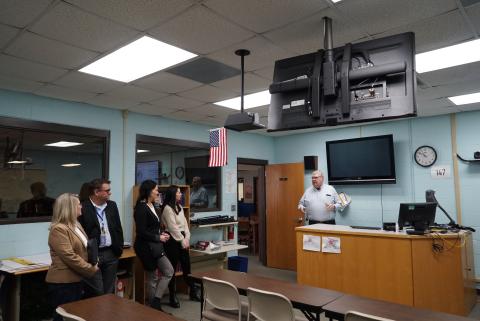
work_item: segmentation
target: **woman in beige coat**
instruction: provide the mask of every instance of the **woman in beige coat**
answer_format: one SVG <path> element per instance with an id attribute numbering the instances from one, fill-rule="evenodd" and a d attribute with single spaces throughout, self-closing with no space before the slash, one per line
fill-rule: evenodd
<path id="1" fill-rule="evenodd" d="M 87 277 L 92 277 L 98 269 L 98 267 L 87 262 L 87 238 L 86 234 L 81 226 L 77 221 L 77 217 L 81 214 L 81 206 L 78 198 L 72 194 L 66 193 L 59 196 L 54 203 L 53 213 L 48 242 L 52 261 L 46 277 L 48 288 L 49 298 L 52 306 L 55 310 L 59 305 L 78 300 L 82 298 L 83 291 L 82 284 L 82 278 Z M 54 313 L 54 321 L 63 320 L 60 315 Z"/>

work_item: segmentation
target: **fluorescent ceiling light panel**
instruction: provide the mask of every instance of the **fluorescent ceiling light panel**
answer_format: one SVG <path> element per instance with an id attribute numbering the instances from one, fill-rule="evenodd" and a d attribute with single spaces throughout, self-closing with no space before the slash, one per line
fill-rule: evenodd
<path id="1" fill-rule="evenodd" d="M 336 3 L 341 1 L 343 0 L 330 0 L 334 3 Z"/>
<path id="2" fill-rule="evenodd" d="M 244 109 L 247 109 L 270 104 L 270 98 L 271 96 L 268 90 L 256 93 L 247 95 L 244 96 Z M 234 98 L 214 103 L 214 104 L 225 107 L 237 110 L 241 110 L 241 96 Z"/>
<path id="3" fill-rule="evenodd" d="M 150 150 L 138 149 L 137 148 L 137 153 L 145 153 L 150 152 Z"/>
<path id="4" fill-rule="evenodd" d="M 24 160 L 22 161 L 17 160 L 15 161 L 9 161 L 8 164 L 25 164 L 28 162 Z"/>
<path id="5" fill-rule="evenodd" d="M 434 50 L 416 55 L 416 72 L 421 73 L 457 66 L 460 65 L 480 61 L 480 39 Z"/>
<path id="6" fill-rule="evenodd" d="M 451 97 L 447 98 L 451 101 L 456 105 L 462 105 L 466 104 L 479 103 L 480 101 L 480 92 L 476 92 L 478 93 L 475 93 L 463 95 Z"/>
<path id="7" fill-rule="evenodd" d="M 79 163 L 65 163 L 67 164 L 63 164 L 60 166 L 65 167 L 77 167 L 82 165 Z"/>
<path id="8" fill-rule="evenodd" d="M 56 147 L 62 148 L 75 146 L 82 145 L 83 145 L 83 143 L 73 142 L 63 141 L 59 141 L 59 142 L 47 144 L 45 144 L 45 146 Z"/>
<path id="9" fill-rule="evenodd" d="M 145 36 L 117 50 L 81 69 L 78 71 L 90 74 L 123 82 L 129 82 L 179 63 L 197 56 L 197 55 L 187 51 L 162 42 L 147 36 Z"/>

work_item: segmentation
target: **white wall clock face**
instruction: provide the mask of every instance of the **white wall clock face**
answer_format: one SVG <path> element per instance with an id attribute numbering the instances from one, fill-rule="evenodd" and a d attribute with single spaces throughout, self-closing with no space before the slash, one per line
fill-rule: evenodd
<path id="1" fill-rule="evenodd" d="M 434 148 L 430 146 L 419 146 L 421 147 L 417 148 L 414 154 L 414 158 L 417 164 L 423 167 L 427 167 L 432 166 L 435 162 L 437 158 L 437 154 Z"/>

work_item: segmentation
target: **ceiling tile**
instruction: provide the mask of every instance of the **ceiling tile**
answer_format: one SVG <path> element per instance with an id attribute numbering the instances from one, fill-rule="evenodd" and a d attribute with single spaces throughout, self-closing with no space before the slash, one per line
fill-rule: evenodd
<path id="1" fill-rule="evenodd" d="M 50 0 L 2 0 L 0 3 L 0 22 L 3 23 L 21 28 L 25 27 L 43 12 L 48 6 L 52 1 Z"/>
<path id="2" fill-rule="evenodd" d="M 171 108 L 156 106 L 149 103 L 141 103 L 129 108 L 130 111 L 144 114 L 153 115 L 159 116 L 172 113 L 173 112 L 179 110 L 175 108 Z"/>
<path id="3" fill-rule="evenodd" d="M 131 41 L 135 40 L 138 34 L 136 31 L 119 25 L 107 20 L 83 11 L 71 5 L 61 2 L 51 10 L 38 21 L 34 25 L 31 29 L 34 32 L 48 37 L 83 48 L 101 52 L 105 52 L 114 49 Z"/>
<path id="4" fill-rule="evenodd" d="M 416 23 L 389 30 L 386 32 L 376 35 L 375 38 L 379 38 L 406 32 L 415 32 L 415 48 L 417 53 L 424 52 L 459 43 L 471 38 L 474 36 L 466 22 L 458 10 L 456 10 L 451 12 L 420 21 Z"/>
<path id="5" fill-rule="evenodd" d="M 71 71 L 64 76 L 55 81 L 55 84 L 70 88 L 88 92 L 97 93 L 104 93 L 112 90 L 117 87 L 123 86 L 124 83 L 117 81 L 109 79 L 103 78 L 80 72 L 76 71 Z"/>
<path id="6" fill-rule="evenodd" d="M 421 79 L 431 86 L 442 85 L 462 82 L 473 81 L 480 82 L 480 62 L 476 62 L 458 66 L 434 71 L 421 74 Z"/>
<path id="7" fill-rule="evenodd" d="M 417 100 L 418 104 L 431 100 L 436 99 L 461 95 L 468 94 L 480 91 L 480 88 L 477 81 L 465 81 L 467 82 L 452 83 L 440 86 L 433 87 L 422 90 L 418 89 L 417 92 Z M 480 75 L 479 78 L 480 81 Z"/>
<path id="8" fill-rule="evenodd" d="M 5 25 L 1 25 L 0 23 L 0 50 L 11 40 L 15 37 L 20 30 L 16 28 Z"/>
<path id="9" fill-rule="evenodd" d="M 210 58 L 217 60 L 240 69 L 241 63 L 241 58 L 234 53 L 238 49 L 245 49 L 250 50 L 250 55 L 245 56 L 244 65 L 246 71 L 250 71 L 268 66 L 273 66 L 276 60 L 287 58 L 295 55 L 295 53 L 276 46 L 271 41 L 260 36 L 258 36 L 253 38 L 215 52 L 209 55 Z"/>
<path id="10" fill-rule="evenodd" d="M 177 110 L 181 109 L 187 109 L 192 107 L 201 105 L 202 103 L 203 102 L 173 95 L 172 95 L 153 101 L 149 102 L 153 105 Z"/>
<path id="11" fill-rule="evenodd" d="M 144 31 L 170 18 L 184 10 L 194 2 L 189 0 L 130 0 L 126 1 L 110 0 L 105 0 L 101 1 L 95 0 L 65 0 L 85 10 L 110 19 L 118 23 L 132 27 L 138 30 Z"/>
<path id="12" fill-rule="evenodd" d="M 196 5 L 180 15 L 164 24 L 149 31 L 149 33 L 158 39 L 186 50 L 196 53 L 207 54 L 241 41 L 253 36 L 252 33 L 233 24 L 201 5 Z"/>
<path id="13" fill-rule="evenodd" d="M 14 77 L 6 76 L 1 76 L 0 74 L 0 88 L 17 91 L 28 92 L 33 92 L 45 84 L 42 83 L 28 80 L 15 78 Z"/>
<path id="14" fill-rule="evenodd" d="M 412 24 L 412 23 L 457 9 L 457 5 L 455 0 L 404 0 L 400 1 L 396 0 L 383 0 L 379 3 L 378 0 L 363 0 L 361 1 L 343 1 L 338 3 L 337 6 L 342 13 L 351 18 L 356 27 L 365 30 L 372 35 L 383 32 L 390 29 L 404 25 Z M 335 36 L 335 27 L 333 30 Z"/>
<path id="15" fill-rule="evenodd" d="M 208 85 L 203 85 L 205 86 L 198 87 L 191 90 L 179 93 L 180 96 L 189 98 L 201 101 L 205 103 L 210 103 L 232 98 L 236 96 L 235 92 L 229 91 L 212 86 Z"/>
<path id="16" fill-rule="evenodd" d="M 222 63 L 205 57 L 202 57 L 176 66 L 165 71 L 171 73 L 196 81 L 207 84 L 229 78 L 234 76 L 240 74 L 240 70 L 234 68 Z"/>
<path id="17" fill-rule="evenodd" d="M 9 54 L 30 60 L 58 67 L 69 69 L 76 69 L 90 61 L 99 54 L 90 51 L 74 47 L 57 41 L 51 40 L 29 32 L 24 32 L 18 39 L 5 50 Z"/>
<path id="18" fill-rule="evenodd" d="M 480 110 L 480 103 L 476 103 L 474 104 L 470 104 L 458 106 L 457 107 L 459 111 L 471 111 Z"/>
<path id="19" fill-rule="evenodd" d="M 465 10 L 472 24 L 475 26 L 477 33 L 480 33 L 480 4 L 476 4 L 476 5 L 466 8 Z"/>
<path id="20" fill-rule="evenodd" d="M 0 57 L 0 74 L 5 76 L 9 76 L 43 82 L 49 82 L 55 80 L 67 71 L 62 69 L 33 62 L 28 61 L 23 59 L 1 54 Z"/>
<path id="21" fill-rule="evenodd" d="M 230 114 L 238 112 L 238 111 L 231 109 L 219 106 L 212 104 L 205 104 L 200 106 L 192 108 L 192 112 L 207 117 L 207 116 L 213 118 L 219 118 L 223 119 Z"/>
<path id="22" fill-rule="evenodd" d="M 195 114 L 190 111 L 186 111 L 180 110 L 182 111 L 177 111 L 172 113 L 166 114 L 163 116 L 165 117 L 178 120 L 187 121 L 195 121 L 200 119 L 204 119 L 205 117 L 201 115 Z"/>
<path id="23" fill-rule="evenodd" d="M 262 77 L 266 79 L 271 81 L 273 80 L 274 66 L 271 66 L 267 67 L 259 69 L 253 71 L 253 73 Z"/>
<path id="24" fill-rule="evenodd" d="M 298 54 L 303 54 L 316 51 L 323 48 L 323 25 L 322 18 L 325 16 L 331 17 L 332 21 L 333 39 L 334 47 L 343 46 L 345 43 L 352 42 L 366 36 L 367 35 L 350 20 L 338 14 L 338 12 L 330 8 L 324 10 L 318 14 L 285 27 L 263 34 L 278 46 L 289 50 Z M 355 2 L 353 1 L 346 1 L 349 3 Z"/>
<path id="25" fill-rule="evenodd" d="M 118 109 L 128 109 L 138 104 L 140 102 L 132 100 L 131 100 L 110 95 L 106 94 L 100 94 L 89 100 L 87 102 L 91 104 L 101 106 Z"/>
<path id="26" fill-rule="evenodd" d="M 203 84 L 192 80 L 181 77 L 165 72 L 161 71 L 154 74 L 145 78 L 132 82 L 132 84 L 142 87 L 158 91 L 169 93 L 176 93 L 194 88 L 202 85 Z"/>
<path id="27" fill-rule="evenodd" d="M 255 32 L 260 33 L 282 26 L 310 15 L 315 12 L 324 9 L 329 5 L 324 1 L 298 0 L 282 0 L 268 1 L 248 0 L 236 1 L 214 0 L 209 0 L 204 2 L 206 6 L 233 21 Z"/>
<path id="28" fill-rule="evenodd" d="M 166 96 L 169 94 L 153 91 L 153 90 L 141 88 L 133 85 L 128 84 L 123 86 L 115 88 L 107 93 L 109 95 L 115 96 L 118 98 L 123 98 L 143 102 L 147 102 L 161 98 Z"/>
<path id="29" fill-rule="evenodd" d="M 46 85 L 40 88 L 34 92 L 35 94 L 50 97 L 71 101 L 76 101 L 80 102 L 87 101 L 95 97 L 95 93 L 89 93 L 63 87 L 51 84 Z"/>
<path id="30" fill-rule="evenodd" d="M 246 73 L 244 77 L 245 94 L 247 94 L 262 91 L 267 89 L 271 83 L 271 81 L 264 78 L 258 76 L 252 73 Z M 213 83 L 211 85 L 216 87 L 235 92 L 237 94 L 241 94 L 241 75 L 234 77 L 228 79 Z"/>

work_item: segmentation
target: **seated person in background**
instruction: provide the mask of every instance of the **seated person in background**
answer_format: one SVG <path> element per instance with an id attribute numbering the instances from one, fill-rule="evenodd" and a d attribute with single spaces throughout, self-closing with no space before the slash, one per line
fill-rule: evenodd
<path id="1" fill-rule="evenodd" d="M 190 206 L 193 207 L 200 208 L 204 208 L 208 207 L 208 193 L 206 189 L 202 186 L 201 179 L 199 176 L 195 176 L 192 180 L 192 188 L 190 196 Z"/>
<path id="2" fill-rule="evenodd" d="M 21 203 L 17 214 L 17 218 L 31 217 L 46 216 L 51 216 L 53 211 L 53 205 L 55 201 L 53 198 L 46 196 L 47 192 L 46 185 L 42 182 L 36 182 L 30 185 L 30 189 L 33 196 L 32 198 Z"/>

